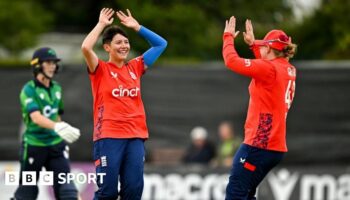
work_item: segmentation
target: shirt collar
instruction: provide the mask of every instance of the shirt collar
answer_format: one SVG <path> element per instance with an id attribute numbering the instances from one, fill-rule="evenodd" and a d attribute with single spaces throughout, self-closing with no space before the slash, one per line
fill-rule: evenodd
<path id="1" fill-rule="evenodd" d="M 40 81 L 35 78 L 34 77 L 34 82 L 37 87 L 41 87 L 47 89 L 51 87 L 52 86 L 52 82 L 50 79 L 50 82 L 49 87 L 47 87 L 40 82 Z"/>

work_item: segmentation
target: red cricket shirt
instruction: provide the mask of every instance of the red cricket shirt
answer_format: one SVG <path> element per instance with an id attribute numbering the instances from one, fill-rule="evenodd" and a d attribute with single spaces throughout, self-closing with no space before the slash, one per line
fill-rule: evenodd
<path id="1" fill-rule="evenodd" d="M 120 69 L 114 63 L 99 60 L 98 65 L 94 73 L 89 73 L 92 88 L 93 102 L 94 130 L 94 141 L 104 138 L 148 138 L 148 131 L 146 123 L 145 111 L 141 97 L 141 90 L 140 79 L 145 71 L 143 57 L 141 56 L 127 62 Z"/>
<path id="2" fill-rule="evenodd" d="M 295 89 L 296 71 L 295 67 L 290 64 L 286 58 L 277 58 L 272 60 L 258 59 L 248 59 L 240 58 L 235 49 L 233 35 L 229 33 L 224 33 L 223 38 L 224 42 L 223 47 L 223 55 L 226 67 L 239 74 L 253 78 L 252 79 L 249 88 L 250 97 L 247 117 L 245 124 L 245 134 L 244 143 L 259 148 L 284 152 L 287 152 L 286 137 L 286 120 L 288 111 L 293 101 Z"/>

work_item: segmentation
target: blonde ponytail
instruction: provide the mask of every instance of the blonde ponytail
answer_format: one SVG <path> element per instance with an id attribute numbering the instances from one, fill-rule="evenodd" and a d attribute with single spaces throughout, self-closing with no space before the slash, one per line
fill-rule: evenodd
<path id="1" fill-rule="evenodd" d="M 296 53 L 297 49 L 297 45 L 292 43 L 289 44 L 281 51 L 274 49 L 273 50 L 273 51 L 277 58 L 278 57 L 284 57 L 289 59 L 293 57 Z"/>
<path id="2" fill-rule="evenodd" d="M 283 50 L 284 57 L 288 58 L 292 58 L 296 53 L 297 49 L 297 45 L 292 43 L 291 43 L 287 45 Z"/>

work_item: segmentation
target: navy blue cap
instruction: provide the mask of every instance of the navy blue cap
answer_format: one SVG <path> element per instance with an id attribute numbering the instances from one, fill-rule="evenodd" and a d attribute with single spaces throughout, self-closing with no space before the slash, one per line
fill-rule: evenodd
<path id="1" fill-rule="evenodd" d="M 48 47 L 42 47 L 44 48 L 37 49 L 34 53 L 30 64 L 33 65 L 35 65 L 44 61 L 57 61 L 57 62 L 61 60 L 61 59 L 57 57 L 56 52 L 52 49 Z"/>

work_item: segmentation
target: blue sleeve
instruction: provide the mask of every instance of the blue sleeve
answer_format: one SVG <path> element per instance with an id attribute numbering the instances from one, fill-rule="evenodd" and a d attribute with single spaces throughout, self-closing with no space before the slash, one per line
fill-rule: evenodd
<path id="1" fill-rule="evenodd" d="M 145 64 L 149 67 L 153 64 L 162 53 L 165 49 L 167 45 L 167 41 L 163 38 L 150 30 L 142 26 L 141 27 L 138 33 L 143 37 L 150 43 L 151 47 L 151 48 L 146 51 L 143 55 L 144 60 Z"/>

